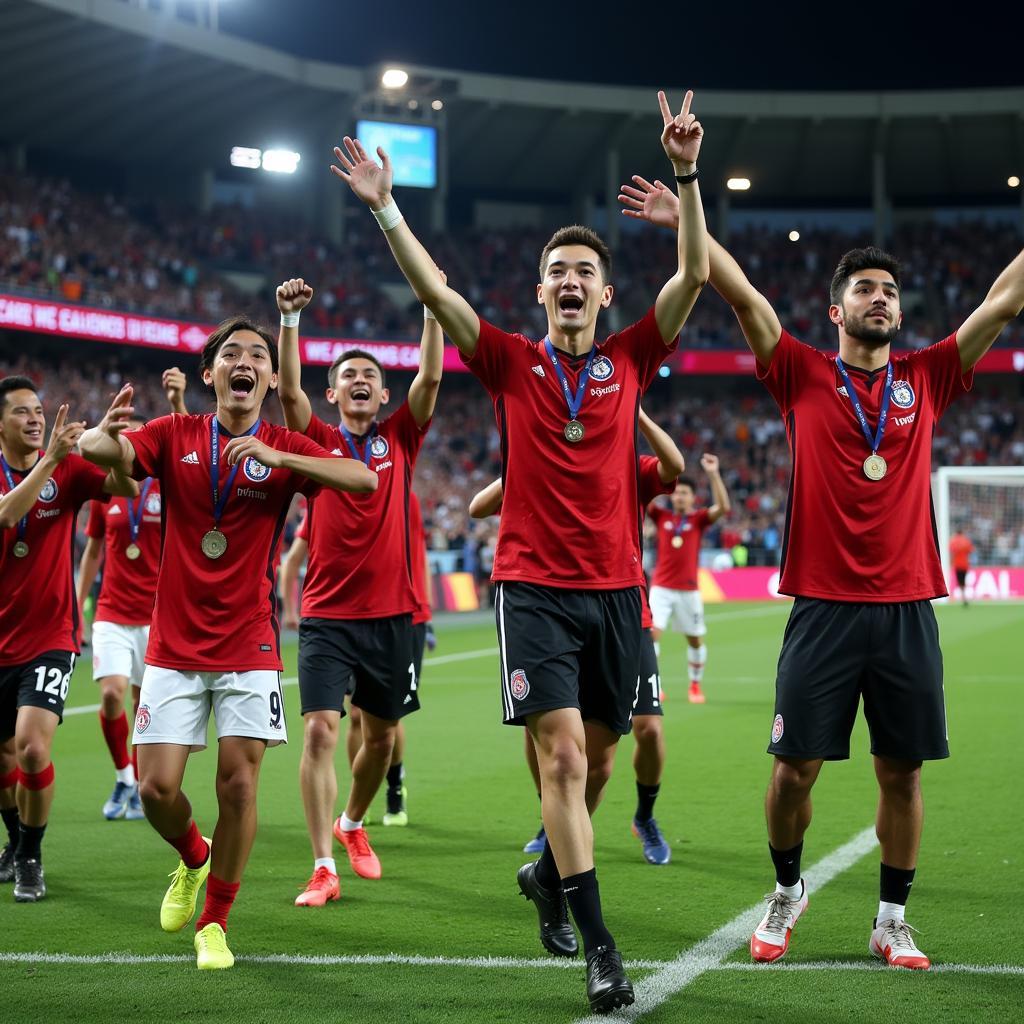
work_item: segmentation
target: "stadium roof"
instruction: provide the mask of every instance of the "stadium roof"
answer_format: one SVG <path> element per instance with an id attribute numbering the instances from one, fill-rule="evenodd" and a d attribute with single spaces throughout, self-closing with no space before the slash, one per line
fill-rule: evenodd
<path id="1" fill-rule="evenodd" d="M 401 114 L 411 98 L 444 100 L 450 187 L 500 195 L 560 195 L 604 192 L 611 176 L 664 173 L 655 100 L 649 88 L 555 82 L 405 65 L 411 83 L 404 94 L 383 98 L 379 86 L 380 66 L 361 68 L 307 60 L 220 33 L 125 0 L 6 0 L 0 7 L 0 139 L 92 158 L 182 167 L 223 167 L 231 146 L 289 145 L 303 153 L 305 168 L 328 162 L 330 143 L 352 128 L 354 105 L 370 96 Z M 749 200 L 800 203 L 868 202 L 880 169 L 893 200 L 1007 201 L 1007 176 L 1024 176 L 1024 87 L 942 92 L 777 93 L 706 91 L 697 96 L 695 109 L 708 130 L 700 164 L 707 196 L 729 175 L 744 175 L 754 181 Z M 608 151 L 619 153 L 618 171 L 609 166 Z"/>

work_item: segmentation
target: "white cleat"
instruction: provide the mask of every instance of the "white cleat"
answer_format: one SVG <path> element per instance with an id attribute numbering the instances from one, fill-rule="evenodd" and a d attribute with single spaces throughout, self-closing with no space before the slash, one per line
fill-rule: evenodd
<path id="1" fill-rule="evenodd" d="M 778 891 L 767 894 L 765 898 L 768 903 L 768 910 L 753 933 L 750 944 L 751 957 L 755 962 L 770 963 L 781 959 L 787 951 L 792 930 L 796 922 L 807 907 L 808 900 L 805 882 L 801 881 L 802 890 L 799 899 L 793 899 Z"/>
<path id="2" fill-rule="evenodd" d="M 880 922 L 876 918 L 869 943 L 869 951 L 876 957 L 883 960 L 891 967 L 921 970 L 928 970 L 931 966 L 929 958 L 918 949 L 911 933 L 915 930 L 905 922 L 892 919 Z"/>

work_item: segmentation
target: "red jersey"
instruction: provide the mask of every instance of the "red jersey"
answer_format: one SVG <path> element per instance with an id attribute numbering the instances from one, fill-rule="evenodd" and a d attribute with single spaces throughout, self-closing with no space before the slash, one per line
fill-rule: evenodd
<path id="1" fill-rule="evenodd" d="M 791 595 L 838 601 L 893 603 L 930 599 L 947 594 L 941 568 L 931 501 L 931 440 L 938 419 L 954 398 L 971 388 L 974 371 L 962 372 L 955 334 L 927 348 L 905 355 L 893 355 L 892 399 L 879 454 L 887 461 L 887 472 L 879 481 L 866 478 L 862 465 L 871 452 L 838 371 L 835 356 L 804 345 L 783 330 L 769 367 L 758 364 L 756 372 L 776 401 L 785 420 L 793 461 L 779 591 Z M 848 373 L 872 431 L 876 426 L 886 378 L 885 368 L 870 373 L 848 366 Z"/>
<path id="2" fill-rule="evenodd" d="M 662 481 L 658 469 L 658 461 L 656 457 L 643 455 L 639 460 L 639 503 L 642 517 L 647 505 L 659 495 L 665 493 L 671 493 L 675 487 L 675 479 L 667 483 Z M 653 620 L 649 605 L 646 579 L 642 578 L 641 586 L 642 616 L 642 629 L 653 628 Z"/>
<path id="3" fill-rule="evenodd" d="M 307 525 L 308 521 L 308 508 L 306 513 L 304 512 L 293 536 L 293 540 L 302 540 L 308 542 L 309 538 Z"/>
<path id="4" fill-rule="evenodd" d="M 139 485 L 146 493 L 134 499 L 114 496 L 107 505 L 92 502 L 86 529 L 87 537 L 105 540 L 102 583 L 94 621 L 114 623 L 131 626 L 149 625 L 152 619 L 160 557 L 162 531 L 161 500 L 158 480 L 150 480 Z M 127 550 L 132 543 L 131 522 L 133 515 L 137 519 L 138 531 L 134 541 L 141 553 L 134 561 L 128 557 Z"/>
<path id="5" fill-rule="evenodd" d="M 699 553 L 703 534 L 711 523 L 707 509 L 699 509 L 685 515 L 679 515 L 669 509 L 655 507 L 649 509 L 648 513 L 657 528 L 657 561 L 651 585 L 677 590 L 690 591 L 699 589 L 698 578 Z M 678 537 L 680 544 L 674 543 Z"/>
<path id="6" fill-rule="evenodd" d="M 428 589 L 427 560 L 427 548 L 420 503 L 416 493 L 410 492 L 410 540 L 412 556 L 412 565 L 413 587 L 416 603 L 412 618 L 413 625 L 430 622 L 433 617 Z"/>
<path id="7" fill-rule="evenodd" d="M 312 416 L 305 434 L 325 448 L 347 457 L 361 458 L 364 442 L 370 445 L 368 466 L 378 473 L 378 488 L 374 493 L 358 494 L 325 491 L 310 506 L 308 514 L 309 555 L 302 597 L 302 617 L 337 619 L 383 618 L 412 612 L 416 605 L 412 579 L 412 555 L 410 549 L 409 504 L 414 466 L 428 426 L 418 427 L 406 401 L 389 418 L 375 425 L 374 436 L 356 440 L 358 450 L 353 452 L 339 428 Z"/>
<path id="8" fill-rule="evenodd" d="M 214 527 L 211 481 L 211 427 L 214 415 L 172 415 L 155 419 L 138 430 L 126 433 L 136 452 L 135 473 L 160 479 L 164 536 L 154 616 L 145 663 L 188 672 L 240 672 L 254 670 L 281 670 L 274 564 L 291 498 L 298 491 L 312 497 L 321 485 L 291 470 L 266 467 L 253 458 L 242 460 L 218 526 L 229 542 L 222 558 L 210 559 L 201 550 L 202 536 Z M 300 455 L 324 458 L 328 453 L 298 433 L 261 421 L 255 436 L 270 447 Z M 219 481 L 222 497 L 231 469 L 222 458 L 227 435 L 221 434 Z"/>
<path id="9" fill-rule="evenodd" d="M 521 335 L 505 333 L 482 319 L 476 353 L 462 359 L 490 392 L 501 437 L 503 501 L 492 579 L 571 589 L 615 589 L 637 586 L 642 582 L 638 488 L 637 414 L 640 398 L 677 342 L 663 343 L 652 309 L 638 322 L 598 344 L 578 418 L 586 433 L 578 443 L 568 442 L 562 432 L 570 418 L 558 374 L 543 342 L 534 342 Z M 587 357 L 556 353 L 573 395 Z"/>
<path id="10" fill-rule="evenodd" d="M 949 548 L 952 559 L 952 568 L 956 571 L 967 571 L 970 567 L 970 556 L 976 548 L 966 535 L 957 532 L 950 540 Z"/>
<path id="11" fill-rule="evenodd" d="M 79 611 L 75 594 L 72 562 L 76 520 L 79 509 L 91 499 L 106 500 L 103 488 L 107 473 L 72 452 L 59 463 L 29 512 L 23 541 L 29 547 L 25 557 L 15 557 L 13 549 L 18 540 L 17 525 L 0 532 L 0 666 L 20 665 L 51 649 L 78 653 Z M 27 476 L 28 472 L 11 468 L 15 487 Z M 0 494 L 9 490 L 5 474 L 0 474 Z"/>

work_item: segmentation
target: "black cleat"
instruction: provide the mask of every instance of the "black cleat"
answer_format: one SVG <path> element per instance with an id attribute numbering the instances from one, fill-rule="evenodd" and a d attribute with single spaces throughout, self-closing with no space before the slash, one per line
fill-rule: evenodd
<path id="1" fill-rule="evenodd" d="M 18 902 L 37 902 L 46 896 L 46 888 L 43 869 L 40 861 L 36 859 L 16 859 L 14 866 L 15 883 L 14 888 L 14 899 Z"/>
<path id="2" fill-rule="evenodd" d="M 9 842 L 0 852 L 0 883 L 10 883 L 14 878 L 14 870 L 15 848 Z"/>
<path id="3" fill-rule="evenodd" d="M 563 890 L 548 890 L 536 880 L 536 862 L 530 862 L 519 869 L 517 876 L 521 895 L 532 901 L 537 911 L 540 925 L 540 939 L 545 949 L 554 955 L 568 957 L 577 956 L 579 949 L 576 935 L 569 919 L 568 906 Z"/>
<path id="4" fill-rule="evenodd" d="M 586 954 L 587 968 L 587 989 L 590 1006 L 595 1013 L 603 1014 L 633 1004 L 634 1000 L 634 993 L 632 985 L 624 971 L 621 956 L 616 948 L 603 945 Z"/>

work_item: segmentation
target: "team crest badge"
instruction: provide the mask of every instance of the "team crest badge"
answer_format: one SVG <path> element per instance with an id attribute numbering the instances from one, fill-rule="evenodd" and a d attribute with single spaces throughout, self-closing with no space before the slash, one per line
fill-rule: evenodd
<path id="1" fill-rule="evenodd" d="M 892 388 L 892 402 L 902 409 L 909 409 L 914 405 L 916 398 L 914 391 L 909 383 L 904 380 L 894 381 Z"/>
<path id="2" fill-rule="evenodd" d="M 58 487 L 53 478 L 49 478 L 39 494 L 38 500 L 45 503 L 50 503 L 56 499 L 58 492 Z"/>
<path id="3" fill-rule="evenodd" d="M 258 483 L 267 479 L 271 473 L 271 469 L 252 457 L 248 457 L 243 466 L 243 471 L 245 475 L 250 481 Z"/>
<path id="4" fill-rule="evenodd" d="M 517 669 L 512 672 L 510 679 L 510 689 L 513 697 L 517 700 L 523 700 L 528 694 L 530 688 L 525 670 L 521 669 Z"/>
<path id="5" fill-rule="evenodd" d="M 784 733 L 784 722 L 782 714 L 777 714 L 774 720 L 771 735 L 772 743 L 778 743 L 781 739 Z"/>
<path id="6" fill-rule="evenodd" d="M 148 728 L 151 722 L 151 714 L 148 705 L 141 705 L 138 710 L 136 717 L 135 728 L 138 733 L 144 733 Z"/>
<path id="7" fill-rule="evenodd" d="M 385 438 L 378 435 L 373 438 L 370 445 L 370 451 L 372 456 L 377 459 L 384 459 L 389 453 L 389 445 Z"/>
<path id="8" fill-rule="evenodd" d="M 591 367 L 591 377 L 596 380 L 603 382 L 611 378 L 614 373 L 614 367 L 611 361 L 608 357 L 601 355 L 594 362 Z"/>
<path id="9" fill-rule="evenodd" d="M 145 512 L 152 515 L 158 515 L 161 511 L 161 499 L 159 494 L 152 493 L 147 496 L 145 506 Z"/>

